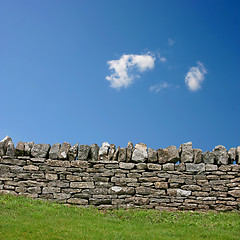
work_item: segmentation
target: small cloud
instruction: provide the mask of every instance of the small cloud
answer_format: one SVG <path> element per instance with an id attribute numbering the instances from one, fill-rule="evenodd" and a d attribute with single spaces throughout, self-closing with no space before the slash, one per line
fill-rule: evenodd
<path id="1" fill-rule="evenodd" d="M 171 46 L 172 46 L 176 43 L 175 42 L 173 39 L 169 38 L 168 40 L 168 44 Z"/>
<path id="2" fill-rule="evenodd" d="M 186 84 L 191 91 L 197 91 L 197 90 L 201 89 L 201 85 L 205 78 L 205 74 L 207 73 L 207 69 L 204 67 L 203 63 L 199 62 L 197 62 L 197 66 L 195 67 L 191 67 L 188 73 L 186 74 L 185 81 Z"/>
<path id="3" fill-rule="evenodd" d="M 160 60 L 162 63 L 166 62 L 168 60 L 164 57 L 161 57 Z"/>
<path id="4" fill-rule="evenodd" d="M 116 88 L 118 89 L 122 87 L 126 88 L 132 84 L 134 80 L 140 77 L 139 75 L 134 74 L 134 72 L 139 72 L 141 73 L 149 69 L 154 69 L 155 57 L 149 53 L 148 54 L 142 55 L 126 54 L 122 55 L 120 59 L 118 60 L 112 60 L 107 62 L 109 66 L 109 69 L 113 71 L 111 75 L 106 77 L 106 80 L 110 81 L 111 85 L 112 88 Z"/>
<path id="5" fill-rule="evenodd" d="M 164 89 L 174 86 L 172 84 L 165 82 L 163 82 L 163 83 L 151 86 L 149 90 L 152 91 L 156 92 L 157 93 Z"/>

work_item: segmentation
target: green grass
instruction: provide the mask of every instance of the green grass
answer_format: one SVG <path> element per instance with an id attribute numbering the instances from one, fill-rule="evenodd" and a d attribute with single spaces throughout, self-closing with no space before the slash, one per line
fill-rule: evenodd
<path id="1" fill-rule="evenodd" d="M 45 201 L 29 199 L 22 197 L 16 197 L 8 195 L 0 195 L 0 239 L 8 240 L 33 239 L 65 239 L 105 239 L 117 240 L 128 239 L 185 239 L 197 240 L 202 239 L 215 239 L 219 240 L 236 239 L 240 239 L 240 213 L 234 212 L 217 213 L 211 212 L 207 213 L 191 212 L 177 212 L 173 213 L 161 212 L 150 210 L 124 210 L 102 211 L 92 208 L 84 208 L 73 206 L 68 206 Z"/>

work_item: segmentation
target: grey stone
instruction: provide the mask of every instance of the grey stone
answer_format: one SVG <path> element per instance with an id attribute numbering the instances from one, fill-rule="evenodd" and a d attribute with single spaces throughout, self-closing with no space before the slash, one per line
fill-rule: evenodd
<path id="1" fill-rule="evenodd" d="M 15 150 L 15 155 L 18 156 L 24 156 L 25 149 L 24 144 L 21 140 L 20 142 L 18 142 L 16 147 Z"/>
<path id="2" fill-rule="evenodd" d="M 136 168 L 139 170 L 143 170 L 147 169 L 147 164 L 145 163 L 138 163 L 137 165 L 136 163 Z"/>
<path id="3" fill-rule="evenodd" d="M 158 161 L 160 164 L 163 164 L 167 162 L 168 160 L 168 150 L 166 149 L 157 149 Z"/>
<path id="4" fill-rule="evenodd" d="M 188 142 L 181 145 L 181 162 L 185 163 L 189 163 L 193 162 L 193 153 L 192 142 Z"/>
<path id="5" fill-rule="evenodd" d="M 118 160 L 119 150 L 120 152 L 120 147 L 119 145 L 115 152 L 113 158 L 114 161 L 117 161 Z"/>
<path id="6" fill-rule="evenodd" d="M 62 160 L 64 160 L 68 159 L 68 153 L 71 146 L 71 144 L 66 142 L 64 142 L 61 146 L 61 147 L 58 153 L 58 158 Z"/>
<path id="7" fill-rule="evenodd" d="M 108 160 L 113 160 L 114 154 L 116 150 L 116 146 L 114 144 L 110 144 L 110 148 L 108 154 Z"/>
<path id="8" fill-rule="evenodd" d="M 96 144 L 91 144 L 90 149 L 90 159 L 94 160 L 98 160 L 99 148 L 100 147 Z"/>
<path id="9" fill-rule="evenodd" d="M 132 143 L 132 142 L 129 141 L 127 147 L 127 156 L 126 161 L 129 162 L 131 161 L 133 151 L 134 147 Z"/>
<path id="10" fill-rule="evenodd" d="M 177 146 L 170 146 L 166 148 L 167 152 L 168 158 L 167 162 L 172 163 L 176 163 L 180 160 L 177 148 L 175 147 Z"/>
<path id="11" fill-rule="evenodd" d="M 68 157 L 70 161 L 72 161 L 76 160 L 78 153 L 78 147 L 79 143 L 74 144 L 76 145 L 71 146 L 68 153 Z"/>
<path id="12" fill-rule="evenodd" d="M 190 196 L 192 192 L 190 191 L 179 189 L 177 191 L 177 196 L 181 197 L 185 197 Z"/>
<path id="13" fill-rule="evenodd" d="M 7 151 L 8 143 L 12 141 L 12 139 L 8 136 L 5 137 L 5 138 L 0 141 L 0 156 L 4 156 L 5 155 Z"/>
<path id="14" fill-rule="evenodd" d="M 57 143 L 53 144 L 49 152 L 49 158 L 52 159 L 58 159 L 58 154 L 61 147 L 61 144 L 60 143 Z"/>
<path id="15" fill-rule="evenodd" d="M 217 165 L 211 164 L 206 164 L 205 168 L 206 166 L 206 171 L 217 171 L 218 168 Z"/>
<path id="16" fill-rule="evenodd" d="M 34 144 L 31 150 L 31 156 L 32 156 L 36 158 L 47 158 L 48 156 L 49 151 L 51 146 L 48 144 L 42 143 L 44 144 Z"/>
<path id="17" fill-rule="evenodd" d="M 118 161 L 121 162 L 125 162 L 126 161 L 127 153 L 127 149 L 125 148 L 120 148 L 118 157 Z"/>
<path id="18" fill-rule="evenodd" d="M 230 161 L 230 163 L 232 163 L 236 160 L 237 154 L 237 149 L 235 148 L 230 148 L 228 152 L 229 157 Z"/>
<path id="19" fill-rule="evenodd" d="M 215 155 L 211 152 L 209 151 L 207 151 L 203 153 L 203 162 L 207 164 L 214 164 L 215 159 Z"/>
<path id="20" fill-rule="evenodd" d="M 215 147 L 213 151 L 214 154 L 216 158 L 217 164 L 222 165 L 220 164 L 224 165 L 227 165 L 228 163 L 228 153 L 225 147 L 221 145 L 219 145 Z"/>
<path id="21" fill-rule="evenodd" d="M 70 185 L 71 188 L 81 188 L 79 189 L 86 188 L 91 188 L 89 189 L 94 188 L 94 183 L 92 182 L 71 182 Z"/>
<path id="22" fill-rule="evenodd" d="M 235 190 L 229 191 L 228 190 L 228 194 L 229 194 L 234 197 L 239 198 L 240 198 L 240 189 Z"/>
<path id="23" fill-rule="evenodd" d="M 119 193 L 123 192 L 123 188 L 118 186 L 113 186 L 111 189 L 113 192 L 118 194 Z"/>
<path id="24" fill-rule="evenodd" d="M 238 146 L 236 150 L 236 155 L 237 153 L 236 159 L 236 163 L 239 164 L 240 164 L 240 146 Z"/>
<path id="25" fill-rule="evenodd" d="M 185 164 L 186 166 L 186 171 L 193 172 L 201 172 L 205 171 L 205 164 L 203 163 L 197 164 L 191 163 L 187 163 Z"/>
<path id="26" fill-rule="evenodd" d="M 15 150 L 14 143 L 11 141 L 10 140 L 7 144 L 7 148 L 6 155 L 9 156 L 13 157 L 15 154 Z"/>
<path id="27" fill-rule="evenodd" d="M 87 160 L 90 154 L 90 146 L 88 145 L 79 145 L 78 154 L 78 160 Z"/>
<path id="28" fill-rule="evenodd" d="M 120 162 L 119 165 L 120 168 L 123 169 L 128 169 L 129 170 L 134 168 L 135 164 L 133 163 L 128 163 Z"/>
<path id="29" fill-rule="evenodd" d="M 203 157 L 202 150 L 200 149 L 193 149 L 194 157 L 194 163 L 198 164 L 196 163 L 202 163 L 203 161 Z"/>
<path id="30" fill-rule="evenodd" d="M 174 171 L 174 163 L 165 163 L 167 164 L 163 164 L 163 170 L 168 171 Z"/>
<path id="31" fill-rule="evenodd" d="M 153 163 L 157 162 L 158 160 L 157 155 L 157 151 L 151 148 L 149 148 L 148 151 L 148 162 Z"/>
<path id="32" fill-rule="evenodd" d="M 102 146 L 99 150 L 99 159 L 102 160 L 106 160 L 108 159 L 107 155 L 108 157 L 108 153 L 110 146 L 110 144 L 106 142 L 102 143 Z"/>
<path id="33" fill-rule="evenodd" d="M 34 145 L 34 142 L 25 142 L 24 145 L 24 151 L 25 151 L 24 155 L 26 156 L 30 156 L 31 155 L 31 151 Z"/>
<path id="34" fill-rule="evenodd" d="M 149 163 L 148 162 L 147 167 L 150 171 L 160 171 L 162 167 L 160 164 Z"/>
<path id="35" fill-rule="evenodd" d="M 132 161 L 137 162 L 145 162 L 148 156 L 147 151 L 147 145 L 142 143 L 138 143 L 140 144 L 136 144 L 134 149 L 132 157 Z"/>

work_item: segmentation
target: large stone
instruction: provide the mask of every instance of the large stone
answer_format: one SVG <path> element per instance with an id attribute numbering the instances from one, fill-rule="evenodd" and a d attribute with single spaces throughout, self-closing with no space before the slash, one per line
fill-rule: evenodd
<path id="1" fill-rule="evenodd" d="M 118 160 L 119 150 L 120 152 L 120 147 L 119 145 L 115 152 L 113 158 L 114 161 L 117 161 Z"/>
<path id="2" fill-rule="evenodd" d="M 137 162 L 145 162 L 148 157 L 147 150 L 147 145 L 142 143 L 138 143 L 140 144 L 136 144 L 134 149 L 132 157 L 132 161 Z"/>
<path id="3" fill-rule="evenodd" d="M 132 142 L 129 141 L 127 147 L 127 157 L 126 161 L 129 162 L 131 161 L 133 151 L 134 147 L 132 143 Z"/>
<path id="4" fill-rule="evenodd" d="M 148 151 L 148 162 L 154 163 L 157 162 L 158 158 L 157 157 L 157 151 L 151 148 L 149 148 Z"/>
<path id="5" fill-rule="evenodd" d="M 68 159 L 68 153 L 71 146 L 71 144 L 66 142 L 64 142 L 61 147 L 58 153 L 58 157 L 59 159 L 64 160 Z"/>
<path id="6" fill-rule="evenodd" d="M 177 150 L 176 146 L 170 146 L 165 149 L 168 151 L 168 158 L 167 162 L 172 163 L 176 163 L 180 160 L 178 152 L 178 148 Z"/>
<path id="7" fill-rule="evenodd" d="M 7 148 L 6 155 L 9 156 L 13 157 L 15 154 L 15 150 L 14 143 L 11 141 L 9 141 L 7 145 Z"/>
<path id="8" fill-rule="evenodd" d="M 108 153 L 110 146 L 110 144 L 106 142 L 102 143 L 102 146 L 99 151 L 99 159 L 102 160 L 106 160 L 108 159 L 107 155 L 108 157 Z"/>
<path id="9" fill-rule="evenodd" d="M 118 161 L 121 162 L 125 162 L 126 160 L 127 153 L 127 149 L 125 148 L 120 148 L 118 157 Z"/>
<path id="10" fill-rule="evenodd" d="M 181 162 L 185 163 L 189 163 L 193 162 L 193 153 L 192 142 L 187 142 L 189 143 L 185 143 L 181 145 Z"/>
<path id="11" fill-rule="evenodd" d="M 228 194 L 234 197 L 239 198 L 240 198 L 240 189 L 236 190 L 233 190 L 228 192 Z"/>
<path id="12" fill-rule="evenodd" d="M 202 150 L 200 149 L 193 149 L 194 157 L 194 163 L 199 164 L 197 163 L 202 163 L 203 161 L 203 157 Z"/>
<path id="13" fill-rule="evenodd" d="M 177 196 L 182 197 L 186 197 L 190 196 L 192 192 L 190 191 L 179 189 L 177 191 Z"/>
<path id="14" fill-rule="evenodd" d="M 160 164 L 163 164 L 167 162 L 168 160 L 168 150 L 166 149 L 157 149 L 158 161 Z"/>
<path id="15" fill-rule="evenodd" d="M 58 154 L 60 150 L 61 146 L 61 144 L 60 143 L 56 143 L 54 144 L 53 144 L 49 152 L 49 158 L 52 159 L 58 159 Z"/>
<path id="16" fill-rule="evenodd" d="M 90 159 L 95 160 L 99 159 L 98 158 L 99 150 L 99 146 L 96 144 L 91 144 L 90 149 Z"/>
<path id="17" fill-rule="evenodd" d="M 228 152 L 229 157 L 230 161 L 230 163 L 234 163 L 232 162 L 236 161 L 237 153 L 237 149 L 235 148 L 230 148 Z"/>
<path id="18" fill-rule="evenodd" d="M 236 163 L 239 164 L 240 164 L 240 146 L 238 146 L 236 150 L 237 155 L 236 158 Z"/>
<path id="19" fill-rule="evenodd" d="M 76 143 L 75 145 L 71 146 L 68 153 L 68 157 L 70 161 L 76 160 L 78 153 L 78 145 L 80 144 Z"/>
<path id="20" fill-rule="evenodd" d="M 108 160 L 113 160 L 113 157 L 116 150 L 116 146 L 114 144 L 110 144 L 110 148 L 108 154 Z"/>
<path id="21" fill-rule="evenodd" d="M 216 158 L 217 164 L 222 165 L 227 165 L 228 163 L 228 153 L 225 147 L 221 145 L 219 145 L 215 147 L 213 151 L 214 154 Z"/>
<path id="22" fill-rule="evenodd" d="M 186 163 L 186 171 L 193 172 L 204 172 L 205 170 L 205 164 L 203 163 L 198 164 L 190 163 Z"/>
<path id="23" fill-rule="evenodd" d="M 24 156 L 25 149 L 24 144 L 24 142 L 20 141 L 21 142 L 18 142 L 16 147 L 15 150 L 15 155 L 18 156 Z"/>
<path id="24" fill-rule="evenodd" d="M 214 164 L 215 159 L 215 155 L 211 152 L 209 151 L 207 151 L 203 153 L 203 162 L 207 164 Z"/>
<path id="25" fill-rule="evenodd" d="M 78 160 L 87 160 L 89 158 L 90 152 L 90 146 L 88 145 L 79 145 L 78 154 Z"/>
<path id="26" fill-rule="evenodd" d="M 25 142 L 24 145 L 24 151 L 25 151 L 24 155 L 26 156 L 30 156 L 31 155 L 31 151 L 34 145 L 34 142 Z"/>
<path id="27" fill-rule="evenodd" d="M 51 146 L 48 144 L 42 143 L 44 144 L 34 144 L 31 150 L 31 156 L 32 156 L 36 158 L 47 158 L 48 156 L 49 151 Z"/>
<path id="28" fill-rule="evenodd" d="M 12 139 L 8 136 L 5 137 L 5 138 L 0 141 L 0 156 L 4 156 L 5 155 L 7 151 L 8 143 L 12 141 Z"/>

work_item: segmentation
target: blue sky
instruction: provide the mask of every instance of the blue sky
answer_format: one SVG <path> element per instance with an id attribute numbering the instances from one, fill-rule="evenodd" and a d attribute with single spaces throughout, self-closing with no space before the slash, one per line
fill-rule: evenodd
<path id="1" fill-rule="evenodd" d="M 205 0 L 201 1 L 183 0 L 114 1 L 110 0 L 97 1 L 65 1 L 61 0 L 41 1 L 2 1 L 0 3 L 0 65 L 1 99 L 0 138 L 10 135 L 14 141 L 32 141 L 39 143 L 67 142 L 85 144 L 108 142 L 124 148 L 129 140 L 135 144 L 142 142 L 155 149 L 192 141 L 194 147 L 209 150 L 220 144 L 228 148 L 240 145 L 240 99 L 239 95 L 240 83 L 239 73 L 240 65 L 240 1 Z"/>

